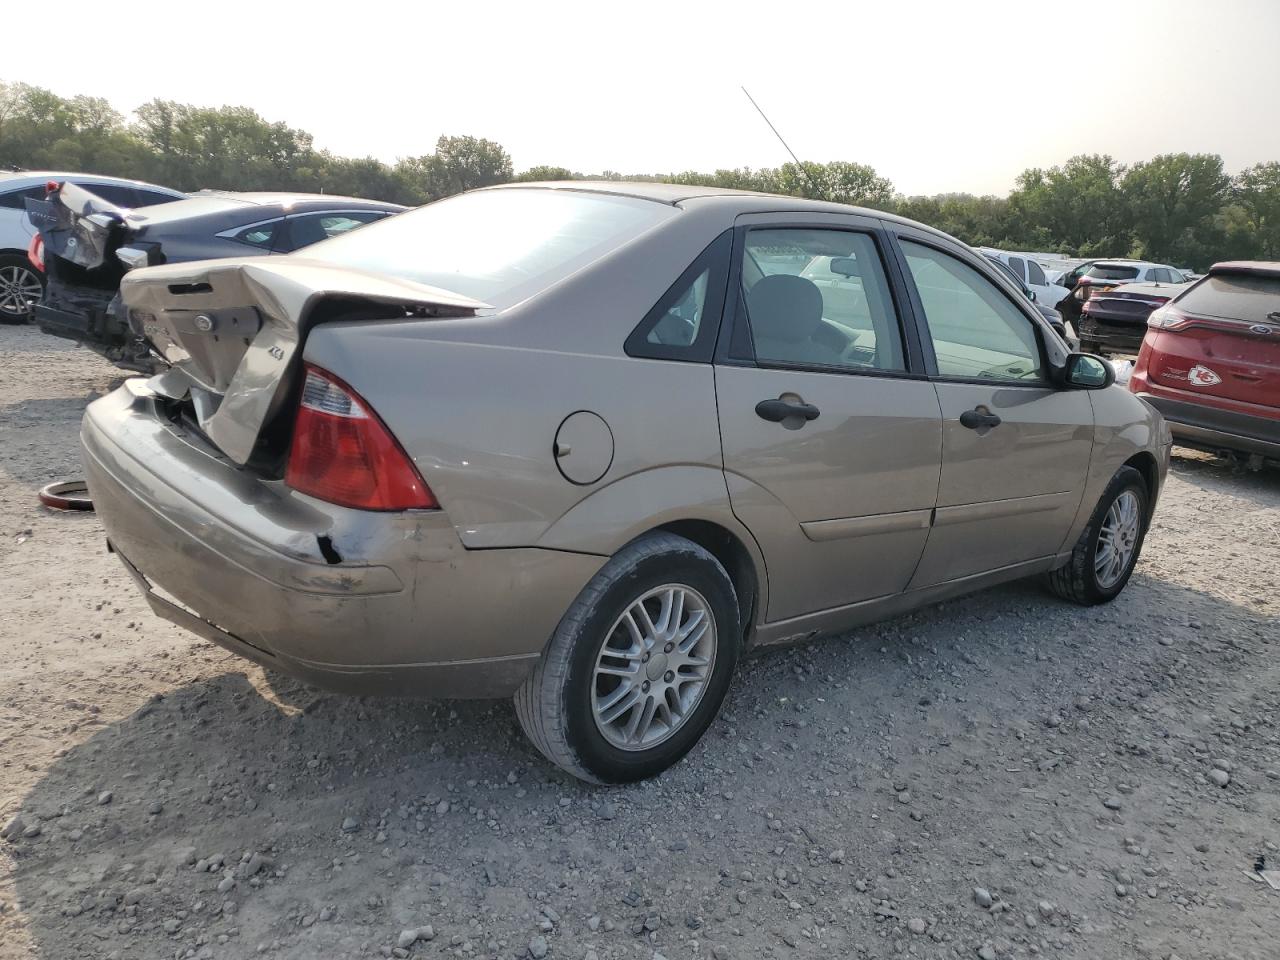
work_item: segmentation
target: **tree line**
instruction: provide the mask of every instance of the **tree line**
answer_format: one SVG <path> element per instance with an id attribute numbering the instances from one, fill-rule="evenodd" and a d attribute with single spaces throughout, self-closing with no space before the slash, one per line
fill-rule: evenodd
<path id="1" fill-rule="evenodd" d="M 147 180 L 180 189 L 282 190 L 352 195 L 417 206 L 471 188 L 513 181 L 592 179 L 643 180 L 738 188 L 831 200 L 893 212 L 932 225 L 971 244 L 1057 253 L 1066 256 L 1131 256 L 1200 269 L 1222 259 L 1280 259 L 1280 161 L 1262 162 L 1230 176 L 1219 155 L 1175 153 L 1124 166 L 1108 155 L 1079 155 L 1059 166 L 1024 170 L 1007 198 L 958 193 L 906 197 L 868 165 L 848 161 L 787 163 L 775 168 L 742 168 L 660 174 L 582 173 L 562 167 L 540 166 L 516 173 L 508 151 L 492 140 L 470 136 L 440 136 L 433 152 L 387 164 L 373 157 L 351 158 L 316 149 L 310 133 L 262 118 L 248 107 L 201 107 L 155 98 L 127 118 L 99 96 L 62 97 L 30 84 L 0 82 L 0 169 L 67 169 Z"/>

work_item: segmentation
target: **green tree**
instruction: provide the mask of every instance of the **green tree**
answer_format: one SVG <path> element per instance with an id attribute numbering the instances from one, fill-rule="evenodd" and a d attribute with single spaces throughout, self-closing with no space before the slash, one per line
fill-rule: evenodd
<path id="1" fill-rule="evenodd" d="M 1272 161 L 1245 168 L 1235 179 L 1233 186 L 1234 203 L 1243 211 L 1241 228 L 1250 230 L 1255 238 L 1251 256 L 1269 260 L 1280 260 L 1280 162 Z"/>
<path id="2" fill-rule="evenodd" d="M 514 176 L 514 180 L 518 182 L 546 182 L 579 179 L 580 176 L 567 168 L 558 166 L 540 165 L 529 168 Z"/>
<path id="3" fill-rule="evenodd" d="M 427 202 L 476 188 L 511 181 L 513 174 L 512 160 L 506 150 L 494 141 L 470 136 L 441 136 L 437 141 L 435 154 L 403 159 L 396 166 L 396 172 L 422 202 Z"/>
<path id="4" fill-rule="evenodd" d="M 1048 249 L 1079 256 L 1122 256 L 1130 249 L 1130 218 L 1126 199 L 1118 186 L 1125 169 L 1109 156 L 1096 154 L 1071 157 L 1064 165 L 1047 169 L 1033 168 L 1022 172 L 1009 199 L 1012 232 L 1021 238 L 1025 247 Z"/>
<path id="5" fill-rule="evenodd" d="M 1149 161 L 1135 164 L 1124 176 L 1120 187 L 1129 205 L 1134 235 L 1133 254 L 1145 258 L 1203 269 L 1214 260 L 1225 239 L 1224 229 L 1217 218 L 1229 196 L 1230 181 L 1224 172 L 1222 160 L 1219 155 L 1178 153 L 1158 156 Z"/>

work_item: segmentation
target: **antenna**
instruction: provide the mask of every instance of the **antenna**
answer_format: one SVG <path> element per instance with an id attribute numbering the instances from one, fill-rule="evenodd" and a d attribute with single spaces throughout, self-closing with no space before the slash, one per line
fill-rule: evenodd
<path id="1" fill-rule="evenodd" d="M 790 155 L 807 182 L 816 197 L 826 199 L 825 194 L 818 190 L 806 167 L 799 159 L 761 108 L 744 86 L 741 86 L 742 91 Z"/>

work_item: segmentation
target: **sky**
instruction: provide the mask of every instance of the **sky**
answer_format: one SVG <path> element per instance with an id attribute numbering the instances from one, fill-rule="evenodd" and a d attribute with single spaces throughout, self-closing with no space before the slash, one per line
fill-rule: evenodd
<path id="1" fill-rule="evenodd" d="M 125 115 L 154 97 L 202 105 L 248 105 L 266 118 L 310 131 L 320 149 L 389 161 L 431 152 L 438 136 L 468 134 L 496 140 L 510 152 L 517 170 L 546 163 L 580 171 L 637 173 L 780 165 L 789 156 L 740 90 L 745 85 L 801 159 L 868 163 L 906 195 L 959 191 L 1005 195 L 1025 167 L 1058 165 L 1074 154 L 1099 152 L 1129 164 L 1165 152 L 1218 152 L 1230 172 L 1280 156 L 1279 0 L 958 0 L 847 0 L 804 3 L 703 0 L 627 4 L 490 0 L 449 3 L 385 0 L 131 1 L 124 4 L 62 0 L 55 6 L 60 29 L 46 23 L 0 55 L 0 80 L 28 82 L 67 96 L 84 93 L 108 98 Z"/>

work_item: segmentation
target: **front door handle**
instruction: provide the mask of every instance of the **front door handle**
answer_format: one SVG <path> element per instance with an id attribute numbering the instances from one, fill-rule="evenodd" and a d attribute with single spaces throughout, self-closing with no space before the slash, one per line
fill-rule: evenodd
<path id="1" fill-rule="evenodd" d="M 959 418 L 960 424 L 967 428 L 977 430 L 986 430 L 1000 425 L 1002 421 L 999 416 L 990 412 L 986 407 L 980 406 L 974 409 L 963 412 Z"/>
<path id="2" fill-rule="evenodd" d="M 772 422 L 779 422 L 794 417 L 801 417 L 806 421 L 812 421 L 820 415 L 819 409 L 814 405 L 802 402 L 794 403 L 779 399 L 767 399 L 759 402 L 755 407 L 756 414 L 763 419 Z"/>

